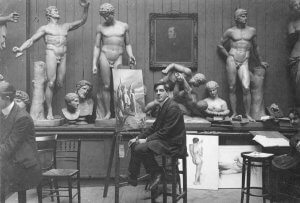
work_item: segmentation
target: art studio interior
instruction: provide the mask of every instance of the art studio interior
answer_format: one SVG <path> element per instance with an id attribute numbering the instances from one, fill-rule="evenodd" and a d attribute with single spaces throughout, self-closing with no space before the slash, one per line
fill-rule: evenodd
<path id="1" fill-rule="evenodd" d="M 108 203 L 201 202 L 205 203 L 266 202 L 300 202 L 300 99 L 300 0 L 43 0 L 1 0 L 0 5 L 0 196 L 1 203 L 93 202 Z"/>

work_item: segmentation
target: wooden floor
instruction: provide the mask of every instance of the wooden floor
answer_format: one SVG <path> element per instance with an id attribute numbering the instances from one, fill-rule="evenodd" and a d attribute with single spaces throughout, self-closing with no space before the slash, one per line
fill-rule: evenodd
<path id="1" fill-rule="evenodd" d="M 188 189 L 188 203 L 240 203 L 240 189 L 230 189 L 208 190 L 200 190 Z M 109 186 L 108 196 L 105 198 L 103 198 L 103 184 L 98 184 L 100 185 L 94 183 L 90 184 L 83 184 L 82 189 L 82 194 L 81 203 L 114 203 L 114 186 Z M 120 188 L 120 203 L 150 203 L 151 201 L 149 198 L 151 193 L 144 190 L 145 185 L 138 185 L 137 187 L 127 186 Z M 37 203 L 37 198 L 35 190 L 28 190 L 27 193 L 27 203 Z M 17 196 L 18 195 L 14 194 L 6 200 L 6 203 L 17 203 Z M 263 198 L 252 197 L 250 199 L 250 203 L 261 203 Z M 51 203 L 50 197 L 43 199 L 43 203 Z M 67 203 L 69 199 L 65 198 L 61 198 L 61 203 Z M 162 202 L 162 196 L 157 198 L 157 202 Z M 171 202 L 171 199 L 168 199 L 168 202 Z M 74 203 L 78 200 L 74 199 Z"/>

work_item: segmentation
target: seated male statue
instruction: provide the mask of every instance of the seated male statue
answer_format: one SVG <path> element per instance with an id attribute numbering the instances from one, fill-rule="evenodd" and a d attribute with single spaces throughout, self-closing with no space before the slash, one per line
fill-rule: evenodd
<path id="1" fill-rule="evenodd" d="M 183 114 L 178 105 L 173 99 L 169 97 L 169 86 L 164 82 L 159 82 L 154 85 L 155 96 L 159 106 L 160 110 L 156 119 L 152 126 L 135 138 L 131 139 L 128 144 L 131 148 L 131 156 L 128 171 L 128 175 L 120 176 L 127 181 L 130 185 L 135 186 L 137 185 L 137 181 L 140 171 L 140 166 L 142 162 L 147 173 L 151 175 L 152 179 L 149 185 L 150 190 L 154 188 L 161 180 L 163 170 L 161 168 L 155 160 L 155 155 L 168 155 L 173 156 L 180 155 L 187 155 L 185 139 L 186 133 Z"/>

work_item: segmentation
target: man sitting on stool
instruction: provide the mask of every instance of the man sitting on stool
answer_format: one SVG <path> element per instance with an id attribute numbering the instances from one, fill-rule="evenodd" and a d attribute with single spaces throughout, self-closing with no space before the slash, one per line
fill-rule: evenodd
<path id="1" fill-rule="evenodd" d="M 131 157 L 128 170 L 129 172 L 128 176 L 121 178 L 126 178 L 129 184 L 133 186 L 137 186 L 137 178 L 139 174 L 141 162 L 143 164 L 147 172 L 151 175 L 152 180 L 148 189 L 152 189 L 160 182 L 163 170 L 158 165 L 155 159 L 154 155 L 161 155 L 178 156 L 187 154 L 185 139 L 186 133 L 183 115 L 179 107 L 169 96 L 169 86 L 164 82 L 159 82 L 154 85 L 154 88 L 156 99 L 160 106 L 160 110 L 156 119 L 152 126 L 144 132 L 139 135 L 135 138 L 130 140 L 128 144 L 131 146 Z"/>

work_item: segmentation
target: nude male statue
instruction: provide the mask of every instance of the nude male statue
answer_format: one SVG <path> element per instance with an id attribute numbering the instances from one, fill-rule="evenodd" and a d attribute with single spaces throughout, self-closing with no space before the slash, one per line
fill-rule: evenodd
<path id="1" fill-rule="evenodd" d="M 92 70 L 93 74 L 97 74 L 98 70 L 97 65 L 99 61 L 100 68 L 99 69 L 101 82 L 102 84 L 100 90 L 97 95 L 97 119 L 108 119 L 111 117 L 110 104 L 111 97 L 110 93 L 111 69 L 112 68 L 116 69 L 118 65 L 122 65 L 122 55 L 125 47 L 130 60 L 130 64 L 135 64 L 136 62 L 135 58 L 132 52 L 132 48 L 129 42 L 129 29 L 128 24 L 117 20 L 114 18 L 114 14 L 115 9 L 110 3 L 105 3 L 100 6 L 99 14 L 105 19 L 104 23 L 98 25 L 97 30 L 96 36 L 96 40 L 93 53 L 93 61 Z"/>
<path id="2" fill-rule="evenodd" d="M 201 172 L 203 163 L 203 140 L 199 141 L 199 139 L 195 137 L 194 139 L 193 137 L 193 144 L 189 144 L 189 150 L 192 158 L 192 162 L 196 165 L 195 178 L 194 185 L 198 185 L 201 184 L 201 179 L 200 181 L 201 176 Z"/>
<path id="3" fill-rule="evenodd" d="M 65 76 L 66 70 L 67 35 L 69 31 L 75 30 L 81 26 L 86 22 L 88 14 L 89 3 L 84 0 L 80 0 L 80 5 L 84 8 L 82 18 L 79 20 L 69 23 L 58 24 L 60 17 L 58 10 L 55 6 L 49 6 L 46 10 L 46 15 L 48 22 L 48 24 L 41 26 L 31 38 L 26 41 L 19 47 L 14 47 L 12 51 L 16 53 L 16 57 L 20 56 L 24 50 L 32 46 L 34 42 L 38 40 L 43 37 L 46 44 L 46 60 L 47 82 L 46 90 L 45 95 L 46 103 L 48 110 L 47 119 L 54 119 L 52 109 L 52 105 L 53 93 L 56 82 L 56 87 L 62 87 Z"/>
<path id="4" fill-rule="evenodd" d="M 6 42 L 7 28 L 7 24 L 8 22 L 12 22 L 17 23 L 19 19 L 20 16 L 19 13 L 15 12 L 13 12 L 6 16 L 0 16 L 0 50 L 6 48 Z"/>
<path id="5" fill-rule="evenodd" d="M 256 29 L 247 25 L 247 10 L 239 8 L 235 11 L 234 16 L 236 24 L 234 27 L 227 29 L 224 33 L 220 43 L 218 46 L 219 51 L 226 57 L 226 67 L 229 86 L 229 97 L 232 110 L 233 113 L 232 118 L 237 115 L 236 106 L 237 99 L 236 98 L 236 75 L 241 82 L 243 90 L 243 100 L 245 111 L 246 117 L 251 121 L 255 121 L 250 115 L 251 96 L 250 91 L 250 74 L 249 69 L 248 62 L 250 55 L 250 51 L 252 48 L 254 58 L 257 60 L 258 64 L 266 67 L 269 65 L 265 62 L 262 62 L 260 57 L 258 53 L 258 49 L 256 39 Z M 224 44 L 230 41 L 230 48 L 229 52 L 225 49 Z"/>

